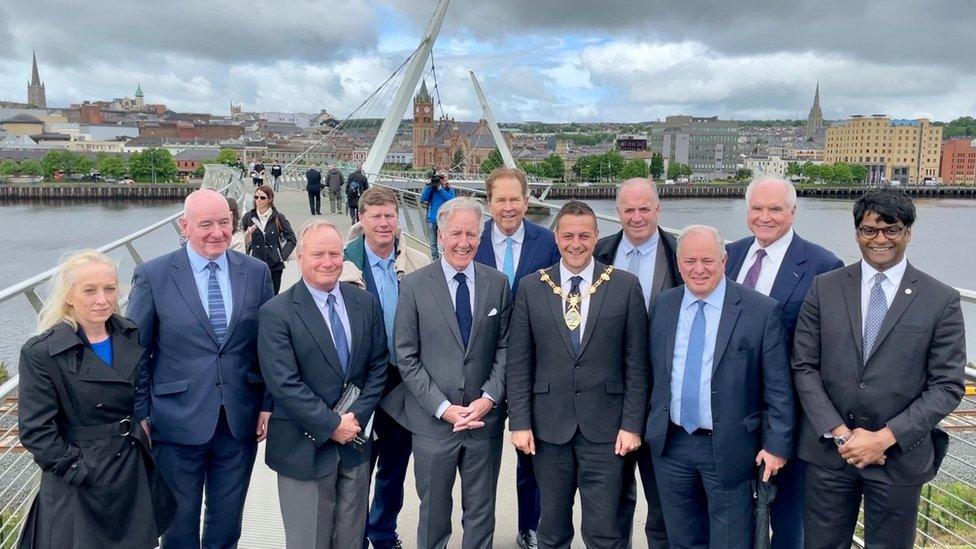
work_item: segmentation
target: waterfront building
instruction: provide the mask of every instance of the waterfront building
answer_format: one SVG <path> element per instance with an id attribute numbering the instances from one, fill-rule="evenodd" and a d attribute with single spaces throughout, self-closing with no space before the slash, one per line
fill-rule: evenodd
<path id="1" fill-rule="evenodd" d="M 822 135 L 824 128 L 823 116 L 820 105 L 819 96 L 819 81 L 816 88 L 813 104 L 809 112 L 805 129 L 804 136 L 806 140 L 811 141 L 818 139 Z"/>
<path id="2" fill-rule="evenodd" d="M 434 117 L 434 103 L 424 80 L 419 91 L 414 100 L 414 115 L 412 127 L 413 149 L 412 159 L 414 168 L 427 168 L 433 166 L 439 166 L 452 171 L 477 172 L 481 164 L 497 148 L 485 118 L 477 122 L 457 122 L 452 118 L 443 116 L 435 122 Z M 459 150 L 462 161 L 460 165 L 454 160 Z"/>
<path id="3" fill-rule="evenodd" d="M 938 176 L 942 135 L 942 127 L 932 125 L 928 119 L 891 119 L 881 113 L 869 116 L 854 115 L 847 122 L 827 128 L 825 140 L 824 163 L 831 164 L 838 162 L 863 165 L 868 168 L 868 183 L 899 181 L 903 184 L 917 184 L 928 178 L 934 179 Z"/>
<path id="4" fill-rule="evenodd" d="M 744 161 L 744 168 L 750 170 L 754 178 L 763 177 L 772 177 L 785 178 L 788 162 L 777 156 L 772 156 L 768 157 L 760 157 L 746 158 Z"/>
<path id="5" fill-rule="evenodd" d="M 941 159 L 940 178 L 943 184 L 976 184 L 976 139 L 964 138 L 949 139 L 943 142 Z"/>
<path id="6" fill-rule="evenodd" d="M 660 136 L 661 150 L 663 157 L 670 163 L 676 162 L 690 166 L 694 175 L 709 178 L 728 176 L 734 173 L 740 161 L 739 148 L 740 128 L 735 121 L 719 120 L 717 116 L 709 117 L 699 117 L 680 115 L 666 117 L 664 124 L 655 125 L 653 132 Z"/>
<path id="7" fill-rule="evenodd" d="M 181 177 L 192 176 L 200 166 L 207 162 L 211 161 L 219 154 L 219 149 L 215 148 L 188 148 L 173 156 L 173 160 L 177 163 L 178 173 Z"/>
<path id="8" fill-rule="evenodd" d="M 46 96 L 45 85 L 40 79 L 36 56 L 36 52 L 34 52 L 32 58 L 32 69 L 31 78 L 27 87 L 27 101 L 28 105 L 38 108 L 43 109 L 47 108 L 46 101 Z"/>

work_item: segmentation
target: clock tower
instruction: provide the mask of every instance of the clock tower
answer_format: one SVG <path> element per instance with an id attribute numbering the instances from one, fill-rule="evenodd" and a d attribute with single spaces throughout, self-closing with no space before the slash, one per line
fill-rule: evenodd
<path id="1" fill-rule="evenodd" d="M 427 141 L 434 133 L 433 111 L 434 107 L 432 98 L 428 91 L 425 80 L 423 81 L 420 90 L 414 98 L 413 123 L 413 164 L 414 168 L 426 167 L 432 163 L 433 158 L 428 158 L 430 149 L 427 145 Z"/>

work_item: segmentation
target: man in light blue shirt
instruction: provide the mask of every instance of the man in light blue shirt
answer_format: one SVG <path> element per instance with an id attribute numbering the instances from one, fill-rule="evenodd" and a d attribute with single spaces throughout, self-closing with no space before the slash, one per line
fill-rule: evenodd
<path id="1" fill-rule="evenodd" d="M 210 266 L 211 260 L 204 257 L 195 251 L 188 244 L 185 248 L 188 257 L 198 292 L 205 310 L 209 318 L 211 313 L 209 300 L 207 299 L 210 276 Z M 231 317 L 233 310 L 233 300 L 231 284 L 228 268 L 228 262 L 226 254 L 221 254 L 211 261 L 217 264 L 215 273 L 227 318 Z"/>
<path id="2" fill-rule="evenodd" d="M 718 285 L 712 292 L 701 298 L 697 297 L 686 285 L 681 305 L 675 339 L 671 381 L 672 389 L 670 413 L 671 422 L 682 425 L 682 392 L 685 382 L 686 362 L 689 357 L 689 346 L 693 323 L 700 308 L 704 314 L 704 343 L 700 357 L 700 368 L 697 379 L 690 378 L 686 381 L 699 386 L 698 427 L 704 429 L 711 430 L 713 426 L 711 407 L 711 383 L 715 344 L 725 296 L 726 284 L 725 277 L 720 277 Z"/>

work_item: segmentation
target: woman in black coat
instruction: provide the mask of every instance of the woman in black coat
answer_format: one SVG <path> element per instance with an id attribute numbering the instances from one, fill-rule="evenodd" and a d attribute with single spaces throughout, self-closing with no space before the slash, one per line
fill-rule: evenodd
<path id="1" fill-rule="evenodd" d="M 79 252 L 63 261 L 52 283 L 54 292 L 42 311 L 39 322 L 40 333 L 26 342 L 21 351 L 19 370 L 19 429 L 21 442 L 42 470 L 40 487 L 25 522 L 18 547 L 39 549 L 152 548 L 171 521 L 176 502 L 153 464 L 146 432 L 132 420 L 140 362 L 144 349 L 139 345 L 136 325 L 119 314 L 117 272 L 111 259 L 97 251 Z"/>
<path id="2" fill-rule="evenodd" d="M 246 213 L 241 221 L 245 231 L 246 253 L 265 262 L 270 268 L 275 295 L 279 293 L 282 273 L 285 267 L 285 263 L 297 244 L 296 236 L 286 217 L 274 208 L 274 192 L 270 186 L 262 185 L 255 190 L 254 199 L 255 208 Z"/>

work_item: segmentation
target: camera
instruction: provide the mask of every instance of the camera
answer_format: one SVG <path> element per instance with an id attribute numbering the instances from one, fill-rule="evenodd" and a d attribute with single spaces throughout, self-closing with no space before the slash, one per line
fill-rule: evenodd
<path id="1" fill-rule="evenodd" d="M 444 176 L 440 174 L 435 173 L 430 176 L 430 180 L 429 185 L 435 188 L 439 188 L 443 184 Z"/>

